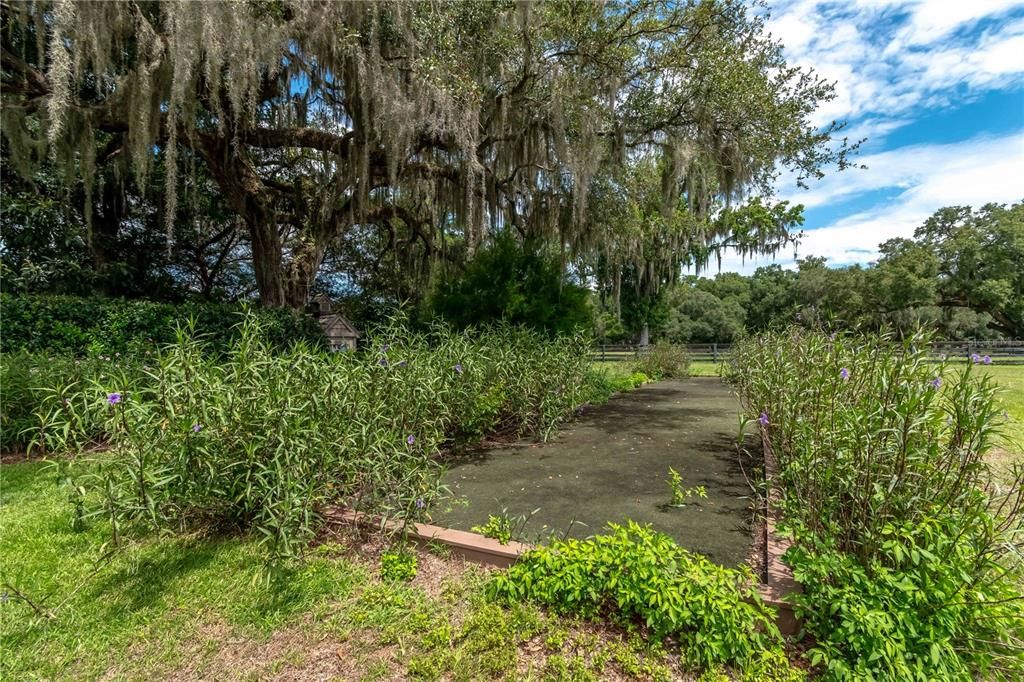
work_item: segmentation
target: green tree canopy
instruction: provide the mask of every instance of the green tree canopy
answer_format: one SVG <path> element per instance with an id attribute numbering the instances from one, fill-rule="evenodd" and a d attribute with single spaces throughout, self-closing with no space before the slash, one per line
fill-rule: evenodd
<path id="1" fill-rule="evenodd" d="M 594 323 L 586 289 L 566 278 L 558 256 L 544 253 L 542 246 L 535 243 L 523 246 L 508 236 L 497 239 L 492 245 L 481 250 L 461 275 L 443 281 L 429 301 L 433 313 L 459 328 L 502 321 L 552 333 L 570 332 L 579 329 L 590 330 Z"/>
<path id="2" fill-rule="evenodd" d="M 225 207 L 244 226 L 255 284 L 264 305 L 302 307 L 326 256 L 339 240 L 357 234 L 397 256 L 420 282 L 428 282 L 436 265 L 471 256 L 490 235 L 511 228 L 523 239 L 541 239 L 577 254 L 590 253 L 609 237 L 586 220 L 591 181 L 602 168 L 647 154 L 663 159 L 663 199 L 671 205 L 681 196 L 699 219 L 746 191 L 768 192 L 777 169 L 788 166 L 800 177 L 816 176 L 829 164 L 846 165 L 847 145 L 832 142 L 838 123 L 819 130 L 810 120 L 817 106 L 834 96 L 833 86 L 812 73 L 787 65 L 758 13 L 737 0 L 649 0 L 431 3 L 270 0 L 213 3 L 60 0 L 2 4 L 3 133 L 11 165 L 29 178 L 40 163 L 52 158 L 62 180 L 80 187 L 87 243 L 99 238 L 91 229 L 95 200 L 105 185 L 133 182 L 141 190 L 162 164 L 164 190 L 155 205 L 170 228 L 179 219 L 184 177 L 200 166 Z M 687 240 L 695 245 L 709 229 L 695 226 Z M 168 242 L 184 237 L 169 228 Z"/>

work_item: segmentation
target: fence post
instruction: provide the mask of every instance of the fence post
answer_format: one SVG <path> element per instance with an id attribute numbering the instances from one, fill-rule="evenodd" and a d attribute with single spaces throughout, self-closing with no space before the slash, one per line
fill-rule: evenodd
<path id="1" fill-rule="evenodd" d="M 713 363 L 717 363 L 718 361 L 718 353 L 717 342 L 716 342 L 714 343 L 713 344 Z"/>

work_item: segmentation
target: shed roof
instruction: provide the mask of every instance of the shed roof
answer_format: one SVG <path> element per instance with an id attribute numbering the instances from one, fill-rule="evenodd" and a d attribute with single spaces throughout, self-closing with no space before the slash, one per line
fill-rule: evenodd
<path id="1" fill-rule="evenodd" d="M 360 338 L 362 334 L 343 316 L 336 313 L 330 313 L 319 317 L 318 320 L 324 331 L 325 335 L 329 337 L 337 337 Z"/>

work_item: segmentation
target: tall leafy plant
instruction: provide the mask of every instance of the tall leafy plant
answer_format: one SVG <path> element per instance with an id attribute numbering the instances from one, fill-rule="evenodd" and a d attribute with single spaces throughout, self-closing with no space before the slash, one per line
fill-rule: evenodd
<path id="1" fill-rule="evenodd" d="M 93 513 L 108 515 L 117 537 L 137 525 L 175 530 L 201 522 L 254 530 L 265 540 L 273 557 L 291 557 L 316 533 L 324 505 L 340 503 L 400 519 L 414 518 L 439 495 L 440 466 L 435 455 L 450 442 L 501 427 L 528 434 L 546 435 L 584 399 L 589 365 L 583 338 L 554 339 L 508 326 L 461 334 L 441 326 L 422 334 L 411 334 L 399 319 L 372 335 L 362 354 L 328 353 L 303 343 L 279 353 L 267 340 L 258 316 L 247 317 L 236 342 L 224 356 L 211 354 L 189 330 L 182 330 L 176 343 L 163 349 L 139 375 L 103 374 L 57 389 L 74 400 L 58 403 L 46 419 L 43 437 L 55 449 L 78 451 L 81 442 L 59 436 L 76 430 L 83 414 L 100 414 L 109 451 L 102 454 L 83 485 L 104 500 Z"/>
<path id="2" fill-rule="evenodd" d="M 836 679 L 879 676 L 902 680 L 934 675 L 950 680 L 980 674 L 1012 678 L 1024 670 L 1024 608 L 1017 576 L 1024 551 L 1024 472 L 1019 468 L 1009 485 L 991 473 L 985 457 L 997 437 L 1002 419 L 991 380 L 968 365 L 958 368 L 928 359 L 928 334 L 918 333 L 897 341 L 887 335 L 839 336 L 794 328 L 745 340 L 736 346 L 727 372 L 751 416 L 760 426 L 769 455 L 776 460 L 785 521 L 798 542 L 787 558 L 807 592 L 797 601 L 819 643 L 814 655 Z"/>

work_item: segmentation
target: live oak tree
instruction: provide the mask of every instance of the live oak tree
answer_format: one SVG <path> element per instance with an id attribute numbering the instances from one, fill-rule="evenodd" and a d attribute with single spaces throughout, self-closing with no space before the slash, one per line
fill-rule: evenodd
<path id="1" fill-rule="evenodd" d="M 662 201 L 670 206 L 682 199 L 691 215 L 686 242 L 697 250 L 721 228 L 709 228 L 717 207 L 752 193 L 768 193 L 776 169 L 787 167 L 803 179 L 831 165 L 845 166 L 849 145 L 833 141 L 840 124 L 816 129 L 809 118 L 819 104 L 833 96 L 832 85 L 783 61 L 780 46 L 766 34 L 760 13 L 732 0 L 604 2 L 573 1 L 428 3 L 253 0 L 246 2 L 88 2 L 77 0 L 26 3 L 2 1 L 3 133 L 13 167 L 27 175 L 47 158 L 82 187 L 88 241 L 104 238 L 91 230 L 95 193 L 119 182 L 144 187 L 156 164 L 163 165 L 165 189 L 160 203 L 172 238 L 184 184 L 180 159 L 187 158 L 212 180 L 221 201 L 244 225 L 257 290 L 264 305 L 302 307 L 329 247 L 351 234 L 385 234 L 387 247 L 417 250 L 406 265 L 425 277 L 455 249 L 469 259 L 488 236 L 508 230 L 523 239 L 543 239 L 575 255 L 594 254 L 617 242 L 607 229 L 596 229 L 587 201 L 598 171 L 647 157 L 660 159 Z"/>

